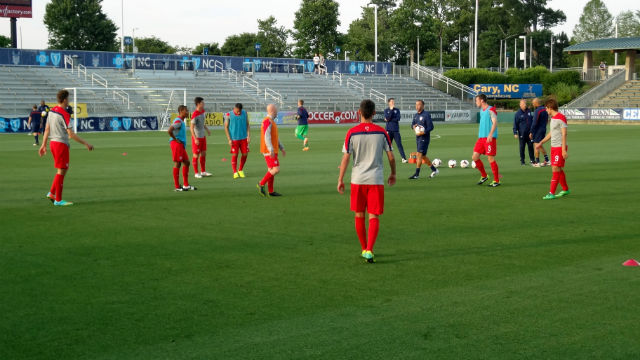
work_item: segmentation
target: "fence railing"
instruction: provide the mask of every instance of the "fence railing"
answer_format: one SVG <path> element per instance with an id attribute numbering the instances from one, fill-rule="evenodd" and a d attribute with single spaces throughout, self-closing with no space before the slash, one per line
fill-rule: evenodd
<path id="1" fill-rule="evenodd" d="M 411 66 L 411 76 L 447 94 L 464 102 L 472 102 L 477 93 L 470 87 L 445 76 L 437 72 L 414 63 Z"/>
<path id="2" fill-rule="evenodd" d="M 339 71 L 335 71 L 332 74 L 331 79 L 333 82 L 338 81 L 340 86 L 342 86 L 342 73 L 338 72 Z"/>
<path id="3" fill-rule="evenodd" d="M 605 81 L 592 88 L 569 103 L 562 107 L 567 108 L 585 108 L 590 107 L 605 96 L 621 86 L 625 83 L 625 71 L 619 71 Z"/>
<path id="4" fill-rule="evenodd" d="M 383 93 L 372 88 L 369 93 L 369 97 L 373 100 L 374 98 L 378 101 L 384 101 L 384 104 L 388 103 L 387 102 L 387 98 L 386 94 Z"/>
<path id="5" fill-rule="evenodd" d="M 349 89 L 350 88 L 357 90 L 364 96 L 365 91 L 364 88 L 364 84 L 363 84 L 360 82 L 351 78 L 348 78 L 346 83 L 346 87 Z"/>
<path id="6" fill-rule="evenodd" d="M 259 95 L 260 93 L 259 84 L 255 81 L 249 78 L 245 77 L 243 77 L 243 85 L 242 83 L 243 88 L 248 87 L 254 88 L 256 91 L 256 95 Z"/>
<path id="7" fill-rule="evenodd" d="M 217 72 L 219 68 L 219 71 L 224 72 L 224 67 L 223 63 L 217 60 L 215 60 L 214 65 L 214 72 Z"/>
<path id="8" fill-rule="evenodd" d="M 282 95 L 276 91 L 269 88 L 265 88 L 264 93 L 264 98 L 266 103 L 268 97 L 276 101 L 280 106 L 281 108 L 284 104 Z"/>
<path id="9" fill-rule="evenodd" d="M 81 64 L 80 63 L 77 67 L 77 73 L 79 78 L 82 75 L 84 75 L 84 80 L 86 81 L 88 76 L 87 74 L 87 70 L 85 66 Z"/>
<path id="10" fill-rule="evenodd" d="M 96 82 L 97 84 L 102 86 L 106 88 L 104 89 L 108 89 L 108 80 L 96 73 L 92 73 L 91 78 L 91 85 L 94 86 L 95 86 Z"/>

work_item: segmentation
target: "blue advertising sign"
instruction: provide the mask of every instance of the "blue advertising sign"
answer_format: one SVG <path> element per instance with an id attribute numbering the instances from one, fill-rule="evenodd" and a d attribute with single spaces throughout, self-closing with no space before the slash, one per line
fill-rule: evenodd
<path id="1" fill-rule="evenodd" d="M 129 36 L 125 36 L 124 39 L 124 45 L 132 45 L 133 42 L 133 38 Z"/>
<path id="2" fill-rule="evenodd" d="M 158 122 L 157 117 L 89 117 L 87 118 L 78 119 L 78 132 L 116 131 L 131 131 L 154 130 L 158 130 Z M 0 117 L 0 133 L 27 133 L 31 131 L 28 126 L 28 118 L 6 118 Z"/>
<path id="3" fill-rule="evenodd" d="M 338 46 L 336 46 L 335 51 L 336 54 L 340 54 L 341 50 L 342 49 Z"/>
<path id="4" fill-rule="evenodd" d="M 532 98 L 542 96 L 542 84 L 471 84 L 470 87 L 475 91 L 480 94 L 480 93 L 485 94 L 488 98 L 497 99 L 511 99 Z"/>
<path id="5" fill-rule="evenodd" d="M 261 49 L 261 45 L 260 43 L 256 43 L 255 46 L 255 50 L 259 51 Z"/>
<path id="6" fill-rule="evenodd" d="M 209 47 L 204 47 L 203 51 L 203 55 L 208 55 L 209 53 Z"/>

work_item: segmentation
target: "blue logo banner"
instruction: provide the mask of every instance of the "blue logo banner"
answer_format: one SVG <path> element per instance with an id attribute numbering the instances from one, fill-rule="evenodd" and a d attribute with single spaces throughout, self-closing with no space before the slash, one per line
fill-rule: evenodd
<path id="1" fill-rule="evenodd" d="M 90 117 L 86 118 L 78 119 L 78 132 L 114 131 L 131 131 L 154 130 L 158 130 L 158 122 L 157 117 Z M 4 118 L 0 117 L 0 133 L 26 133 L 31 132 L 28 126 L 28 118 Z"/>

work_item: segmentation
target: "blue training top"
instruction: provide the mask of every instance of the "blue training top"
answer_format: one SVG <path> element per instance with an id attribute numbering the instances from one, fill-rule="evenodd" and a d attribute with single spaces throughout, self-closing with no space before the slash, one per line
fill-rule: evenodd
<path id="1" fill-rule="evenodd" d="M 399 131 L 399 122 L 401 119 L 401 115 L 400 110 L 396 108 L 391 109 L 387 107 L 384 111 L 384 117 L 387 121 L 386 126 L 386 130 L 389 131 Z"/>
<path id="2" fill-rule="evenodd" d="M 488 106 L 485 110 L 480 109 L 480 121 L 479 125 L 478 138 L 487 138 L 491 130 L 493 124 L 491 118 L 491 112 L 497 116 L 497 112 L 494 106 Z M 492 136 L 494 138 L 498 138 L 498 127 L 496 126 L 494 133 Z"/>
<path id="3" fill-rule="evenodd" d="M 300 106 L 297 111 L 297 115 L 299 116 L 298 121 L 298 125 L 308 125 L 308 119 L 309 115 L 307 110 L 304 107 Z"/>
<path id="4" fill-rule="evenodd" d="M 247 132 L 247 124 L 248 120 L 247 118 L 247 114 L 245 110 L 241 110 L 240 115 L 237 115 L 232 111 L 228 113 L 229 120 L 229 132 L 231 139 L 235 141 L 239 140 L 243 140 L 248 137 Z"/>
<path id="5" fill-rule="evenodd" d="M 184 120 L 178 117 L 173 120 L 172 126 L 174 130 L 173 131 L 174 136 L 179 140 L 180 140 L 186 148 L 186 128 Z M 170 138 L 169 141 L 173 141 L 173 138 Z"/>

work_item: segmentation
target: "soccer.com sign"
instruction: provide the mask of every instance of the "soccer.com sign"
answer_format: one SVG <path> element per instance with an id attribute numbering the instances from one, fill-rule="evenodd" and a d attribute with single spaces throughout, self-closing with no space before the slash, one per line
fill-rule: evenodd
<path id="1" fill-rule="evenodd" d="M 309 112 L 309 123 L 335 123 L 337 124 L 342 123 L 355 123 L 359 122 L 358 111 L 345 111 L 341 112 Z"/>

